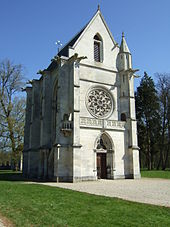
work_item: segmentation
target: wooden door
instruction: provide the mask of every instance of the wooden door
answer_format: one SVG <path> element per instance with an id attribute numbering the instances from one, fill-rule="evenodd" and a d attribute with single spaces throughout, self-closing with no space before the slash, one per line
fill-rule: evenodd
<path id="1" fill-rule="evenodd" d="M 106 153 L 97 153 L 97 175 L 98 179 L 106 179 L 107 175 L 106 168 Z"/>

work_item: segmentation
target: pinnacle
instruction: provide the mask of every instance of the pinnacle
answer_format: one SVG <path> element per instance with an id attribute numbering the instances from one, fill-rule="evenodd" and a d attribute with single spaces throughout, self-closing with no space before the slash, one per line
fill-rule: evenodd
<path id="1" fill-rule="evenodd" d="M 126 52 L 130 53 L 128 46 L 125 39 L 124 32 L 122 32 L 122 39 L 120 47 L 120 52 Z"/>

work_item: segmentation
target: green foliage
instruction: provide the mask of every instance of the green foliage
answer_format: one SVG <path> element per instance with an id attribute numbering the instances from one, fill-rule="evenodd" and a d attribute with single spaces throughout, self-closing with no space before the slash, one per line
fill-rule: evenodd
<path id="1" fill-rule="evenodd" d="M 140 84 L 140 85 L 137 89 L 137 102 L 139 103 L 138 107 L 139 111 L 139 115 L 142 119 L 144 121 L 151 119 L 155 113 L 155 109 L 157 110 L 159 107 L 158 99 L 157 94 L 155 87 L 155 85 L 153 79 L 146 74 L 148 73 L 145 72 Z"/>
<path id="2" fill-rule="evenodd" d="M 161 118 L 159 113 L 160 111 L 159 101 L 157 93 L 154 82 L 151 77 L 148 76 L 146 72 L 145 72 L 140 84 L 135 95 L 136 101 L 136 113 L 138 125 L 138 135 L 140 151 L 140 156 L 145 158 L 144 159 L 144 163 L 145 161 L 147 164 L 148 169 L 152 169 L 154 166 L 154 155 L 158 152 L 160 135 L 161 123 Z M 146 165 L 145 163 L 143 164 Z"/>
<path id="3" fill-rule="evenodd" d="M 25 109 L 25 100 L 23 97 L 19 97 L 19 93 L 21 92 L 21 87 L 23 84 L 23 67 L 20 65 L 15 65 L 10 62 L 10 60 L 5 60 L 0 63 L 0 149 L 4 151 L 11 151 L 13 164 L 17 167 L 19 157 L 20 157 L 23 146 L 24 121 Z"/>
<path id="4" fill-rule="evenodd" d="M 151 76 L 150 78 L 146 72 L 141 81 L 140 85 L 137 89 L 136 96 L 136 112 L 138 124 L 138 135 L 139 147 L 141 148 L 140 153 L 140 162 L 142 168 L 147 167 L 149 170 L 155 168 L 164 170 L 168 167 L 170 167 L 170 74 L 156 74 L 158 80 L 156 88 Z"/>
<path id="5" fill-rule="evenodd" d="M 161 123 L 161 136 L 160 145 L 159 160 L 157 168 L 158 170 L 160 167 L 164 170 L 166 167 L 168 163 L 168 159 L 170 159 L 170 74 L 164 74 L 156 74 L 158 79 L 157 87 L 158 91 L 160 107 Z"/>
<path id="6" fill-rule="evenodd" d="M 117 226 L 163 226 L 170 226 L 170 209 L 168 208 L 143 204 L 125 201 L 120 199 L 112 198 L 101 196 L 92 195 L 85 193 L 77 192 L 70 190 L 63 189 L 46 186 L 32 184 L 28 184 L 6 181 L 1 181 L 0 186 L 0 210 L 2 214 L 7 217 L 17 226 L 75 226 Z"/>

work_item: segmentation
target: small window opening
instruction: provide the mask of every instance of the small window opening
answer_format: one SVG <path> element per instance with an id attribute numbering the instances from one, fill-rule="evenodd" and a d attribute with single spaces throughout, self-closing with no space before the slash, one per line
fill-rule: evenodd
<path id="1" fill-rule="evenodd" d="M 123 75 L 123 84 L 125 81 L 125 75 Z"/>
<path id="2" fill-rule="evenodd" d="M 123 113 L 121 115 L 121 121 L 126 121 L 126 115 L 127 114 Z"/>
<path id="3" fill-rule="evenodd" d="M 98 36 L 100 35 L 95 35 L 94 38 L 94 60 L 97 62 L 102 62 L 103 58 L 102 53 L 102 41 L 100 37 Z"/>

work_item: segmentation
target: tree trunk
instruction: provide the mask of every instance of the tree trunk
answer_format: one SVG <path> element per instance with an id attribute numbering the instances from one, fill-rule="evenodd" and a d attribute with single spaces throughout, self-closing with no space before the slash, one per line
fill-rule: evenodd
<path id="1" fill-rule="evenodd" d="M 164 170 L 165 170 L 167 166 L 168 159 L 170 147 L 170 127 L 168 127 L 168 145 L 167 149 L 166 156 L 163 168 L 161 169 Z M 169 125 L 169 120 L 168 123 Z"/>
<path id="2" fill-rule="evenodd" d="M 168 158 L 169 154 L 169 145 L 166 153 L 166 156 L 164 164 L 162 170 L 165 170 L 167 167 Z"/>
<path id="3" fill-rule="evenodd" d="M 151 170 L 155 169 L 154 168 L 154 157 L 153 159 L 154 155 L 153 157 L 153 152 L 151 152 Z"/>
<path id="4" fill-rule="evenodd" d="M 160 154 L 159 161 L 157 166 L 157 170 L 159 170 L 162 162 L 162 150 L 160 148 Z"/>
<path id="5" fill-rule="evenodd" d="M 151 155 L 150 149 L 148 152 L 148 170 L 151 170 L 152 168 Z"/>

